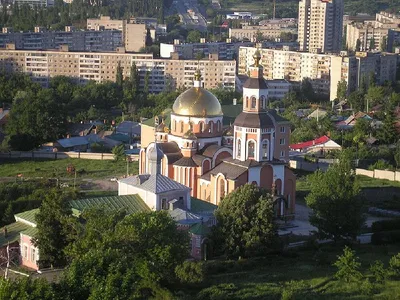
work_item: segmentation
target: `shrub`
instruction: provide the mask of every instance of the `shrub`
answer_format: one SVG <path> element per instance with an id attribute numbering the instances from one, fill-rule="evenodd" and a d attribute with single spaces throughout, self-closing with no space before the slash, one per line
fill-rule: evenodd
<path id="1" fill-rule="evenodd" d="M 199 283 L 203 281 L 205 277 L 205 270 L 203 262 L 199 262 L 185 261 L 183 264 L 179 265 L 175 268 L 175 272 L 177 276 L 182 283 Z"/>
<path id="2" fill-rule="evenodd" d="M 400 230 L 392 230 L 394 231 L 375 232 L 371 237 L 371 243 L 375 245 L 390 244 L 400 242 Z"/>
<path id="3" fill-rule="evenodd" d="M 362 283 L 360 287 L 362 295 L 367 295 L 369 296 L 373 294 L 374 292 L 374 285 L 370 282 L 368 278 L 366 278 Z"/>
<path id="4" fill-rule="evenodd" d="M 295 281 L 291 280 L 293 281 L 288 282 L 282 292 L 281 296 L 281 300 L 293 300 L 300 296 L 301 296 L 301 299 L 305 299 L 304 298 L 302 294 L 310 287 L 303 281 Z"/>
<path id="5" fill-rule="evenodd" d="M 371 272 L 373 280 L 378 283 L 382 283 L 386 280 L 388 273 L 384 266 L 382 262 L 377 260 L 370 266 L 369 271 Z"/>
<path id="6" fill-rule="evenodd" d="M 377 221 L 372 224 L 371 228 L 372 232 L 391 231 L 395 229 L 400 229 L 400 218 L 397 219 Z"/>
<path id="7" fill-rule="evenodd" d="M 379 159 L 378 161 L 368 167 L 369 170 L 376 170 L 374 169 L 383 170 L 394 170 L 394 167 L 384 160 L 383 159 Z"/>
<path id="8" fill-rule="evenodd" d="M 228 284 L 221 284 L 204 289 L 197 295 L 197 299 L 200 300 L 209 300 L 226 299 L 233 298 L 234 295 L 238 288 L 232 283 Z"/>
<path id="9" fill-rule="evenodd" d="M 333 265 L 337 267 L 338 271 L 336 272 L 335 277 L 340 280 L 343 280 L 347 282 L 360 280 L 362 278 L 362 274 L 360 273 L 359 269 L 361 265 L 358 260 L 358 257 L 355 256 L 355 252 L 346 246 L 344 249 L 343 254 L 339 256 L 337 260 Z"/>
<path id="10" fill-rule="evenodd" d="M 393 273 L 398 276 L 400 275 L 400 253 L 398 253 L 398 254 L 392 257 L 389 262 L 390 268 Z"/>

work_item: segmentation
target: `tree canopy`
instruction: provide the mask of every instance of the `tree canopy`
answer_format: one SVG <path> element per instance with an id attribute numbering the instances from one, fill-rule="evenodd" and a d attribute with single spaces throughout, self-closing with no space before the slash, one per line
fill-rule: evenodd
<path id="1" fill-rule="evenodd" d="M 310 223 L 316 227 L 321 238 L 332 238 L 336 240 L 351 238 L 355 238 L 360 231 L 364 223 L 364 219 L 362 207 L 362 202 L 359 195 L 360 189 L 351 161 L 347 156 L 345 151 L 340 158 L 338 163 L 331 165 L 325 173 L 319 170 L 308 177 L 311 188 L 310 192 L 306 197 L 307 204 L 313 211 L 310 217 Z"/>
<path id="2" fill-rule="evenodd" d="M 274 223 L 273 200 L 272 195 L 252 184 L 247 184 L 240 187 L 225 197 L 221 202 L 216 212 L 217 224 L 217 234 L 221 239 L 222 244 L 225 254 L 231 257 L 243 257 L 266 252 L 274 247 L 276 232 L 276 228 Z"/>

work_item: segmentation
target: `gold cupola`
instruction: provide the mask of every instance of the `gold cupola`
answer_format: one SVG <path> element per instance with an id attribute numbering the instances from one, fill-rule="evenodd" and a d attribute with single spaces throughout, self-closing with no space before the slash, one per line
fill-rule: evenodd
<path id="1" fill-rule="evenodd" d="M 194 80 L 193 87 L 187 90 L 178 96 L 175 101 L 173 105 L 172 112 L 177 115 L 185 116 L 202 117 L 214 117 L 223 115 L 220 103 L 219 101 L 213 94 L 202 87 L 200 70 L 197 70 L 194 75 Z"/>

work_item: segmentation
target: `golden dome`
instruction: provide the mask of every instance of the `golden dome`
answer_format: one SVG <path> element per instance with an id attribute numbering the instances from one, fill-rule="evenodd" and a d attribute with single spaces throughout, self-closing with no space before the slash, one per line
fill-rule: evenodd
<path id="1" fill-rule="evenodd" d="M 221 116 L 223 115 L 222 111 L 221 106 L 217 98 L 210 92 L 203 88 L 199 87 L 192 87 L 184 92 L 178 96 L 173 105 L 172 112 L 177 115 L 199 117 L 208 117 Z"/>

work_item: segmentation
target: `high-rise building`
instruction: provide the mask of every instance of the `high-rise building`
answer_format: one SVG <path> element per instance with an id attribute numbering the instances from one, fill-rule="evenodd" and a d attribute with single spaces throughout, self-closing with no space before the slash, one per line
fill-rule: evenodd
<path id="1" fill-rule="evenodd" d="M 343 0 L 300 0 L 299 6 L 298 38 L 300 45 L 300 51 L 331 53 L 336 53 L 341 50 L 342 38 L 343 16 Z"/>

